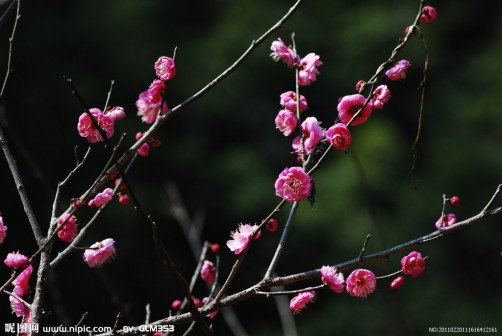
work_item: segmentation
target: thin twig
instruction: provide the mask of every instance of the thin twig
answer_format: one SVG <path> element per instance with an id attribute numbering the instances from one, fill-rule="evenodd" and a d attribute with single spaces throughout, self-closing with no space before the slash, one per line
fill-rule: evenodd
<path id="1" fill-rule="evenodd" d="M 366 253 L 366 249 L 367 243 L 368 243 L 370 238 L 371 238 L 371 234 L 368 234 L 365 239 L 363 246 L 358 256 L 358 258 L 361 262 L 362 261 L 365 251 Z"/>

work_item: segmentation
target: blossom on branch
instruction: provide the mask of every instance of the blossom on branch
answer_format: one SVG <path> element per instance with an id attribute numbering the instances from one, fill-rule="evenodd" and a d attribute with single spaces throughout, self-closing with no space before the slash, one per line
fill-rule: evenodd
<path id="1" fill-rule="evenodd" d="M 277 60 L 281 59 L 289 66 L 293 66 L 295 63 L 295 58 L 293 50 L 289 47 L 279 38 L 277 39 L 279 40 L 272 42 L 271 48 L 272 52 L 270 55 L 274 61 L 279 61 Z"/>
<path id="2" fill-rule="evenodd" d="M 310 53 L 300 60 L 299 65 L 299 85 L 304 86 L 311 84 L 311 82 L 315 81 L 318 73 L 317 67 L 322 65 L 323 63 L 319 60 L 320 56 L 319 56 L 314 53 Z"/>
<path id="3" fill-rule="evenodd" d="M 344 277 L 342 273 L 336 273 L 336 269 L 330 266 L 322 266 L 320 271 L 322 275 L 321 280 L 324 284 L 329 285 L 330 289 L 337 293 L 342 293 L 344 289 Z"/>
<path id="4" fill-rule="evenodd" d="M 166 81 L 171 79 L 175 76 L 176 72 L 175 63 L 173 59 L 165 56 L 161 56 L 155 63 L 154 67 L 158 78 L 163 81 Z"/>
<path id="5" fill-rule="evenodd" d="M 377 87 L 373 93 L 373 96 L 369 102 L 372 108 L 377 109 L 382 109 L 384 105 L 390 97 L 390 91 L 387 86 L 388 85 L 381 85 Z"/>
<path id="6" fill-rule="evenodd" d="M 94 143 L 98 141 L 104 141 L 101 135 L 88 114 L 84 112 L 79 118 L 77 127 L 81 137 L 86 137 L 90 143 Z M 92 108 L 88 110 L 92 115 L 101 129 L 105 132 L 107 138 L 113 137 L 114 132 L 114 120 L 111 116 L 103 114 L 101 110 L 96 108 Z"/>
<path id="7" fill-rule="evenodd" d="M 435 226 L 438 229 L 444 228 L 452 225 L 456 224 L 457 220 L 456 215 L 454 214 L 445 214 L 436 221 Z"/>
<path id="8" fill-rule="evenodd" d="M 295 114 L 291 111 L 287 109 L 283 109 L 282 111 L 281 109 L 275 119 L 276 128 L 280 130 L 285 136 L 288 136 L 293 132 L 297 125 L 298 120 Z"/>
<path id="9" fill-rule="evenodd" d="M 306 304 L 314 300 L 315 296 L 315 291 L 311 291 L 303 292 L 298 294 L 290 300 L 290 309 L 295 313 L 297 313 L 306 306 Z"/>
<path id="10" fill-rule="evenodd" d="M 108 109 L 104 114 L 110 117 L 114 120 L 118 120 L 122 119 L 126 117 L 126 115 L 123 108 L 119 106 L 118 106 Z"/>
<path id="11" fill-rule="evenodd" d="M 348 293 L 352 296 L 361 297 L 365 298 L 375 290 L 376 286 L 376 279 L 374 273 L 368 270 L 364 269 L 356 269 L 350 274 L 346 280 L 346 289 Z"/>
<path id="12" fill-rule="evenodd" d="M 100 242 L 97 242 L 90 246 L 90 248 L 85 250 L 83 257 L 84 261 L 91 267 L 100 266 L 116 253 L 114 245 L 115 241 L 111 237 Z"/>
<path id="13" fill-rule="evenodd" d="M 275 183 L 276 195 L 282 198 L 288 202 L 293 202 L 298 201 L 309 196 L 311 191 L 312 186 L 311 181 L 311 177 L 306 173 L 302 167 L 292 167 L 290 168 L 285 168 L 280 174 L 278 178 Z"/>
<path id="14" fill-rule="evenodd" d="M 435 8 L 431 6 L 424 6 L 422 10 L 422 14 L 420 16 L 420 20 L 426 23 L 429 23 L 433 21 L 437 18 L 437 12 Z"/>
<path id="15" fill-rule="evenodd" d="M 76 226 L 76 217 L 68 213 L 64 213 L 57 219 L 58 229 L 58 230 L 57 234 L 60 240 L 67 242 L 71 242 L 74 240 L 77 227 Z M 59 228 L 62 224 L 63 228 Z"/>
<path id="16" fill-rule="evenodd" d="M 405 275 L 406 274 L 412 275 L 412 277 L 416 277 L 424 272 L 425 268 L 425 260 L 419 252 L 413 251 L 406 256 L 401 259 L 402 271 Z"/>
<path id="17" fill-rule="evenodd" d="M 291 111 L 296 112 L 297 110 L 297 97 L 295 92 L 291 91 L 288 91 L 280 95 L 280 104 Z M 307 102 L 306 98 L 302 95 L 300 95 L 299 106 L 299 111 L 302 112 L 308 108 Z"/>
<path id="18" fill-rule="evenodd" d="M 215 282 L 216 274 L 216 268 L 213 262 L 209 261 L 210 260 L 205 260 L 202 267 L 200 271 L 201 278 L 208 283 L 213 283 Z"/>
<path id="19" fill-rule="evenodd" d="M 90 201 L 89 200 L 88 206 L 93 207 L 99 207 L 106 204 L 114 197 L 114 193 L 112 189 L 107 187 L 104 191 L 96 195 L 95 198 Z"/>
<path id="20" fill-rule="evenodd" d="M 396 289 L 402 286 L 405 282 L 405 281 L 404 277 L 400 276 L 399 276 L 392 281 L 390 285 L 391 289 Z"/>
<path id="21" fill-rule="evenodd" d="M 28 265 L 28 257 L 18 252 L 13 252 L 9 253 L 4 261 L 5 265 L 9 267 L 14 268 L 24 267 Z"/>
<path id="22" fill-rule="evenodd" d="M 237 230 L 231 233 L 232 240 L 228 240 L 226 244 L 228 248 L 236 254 L 240 254 L 241 252 L 245 250 L 252 238 L 254 231 L 259 227 L 256 225 L 240 224 Z M 260 237 L 261 233 L 259 230 L 255 235 L 254 240 Z"/>
<path id="23" fill-rule="evenodd" d="M 339 149 L 345 149 L 350 146 L 352 141 L 352 137 L 350 132 L 345 124 L 341 123 L 337 123 L 329 128 L 326 132 L 326 140 L 328 140 L 334 148 Z"/>
<path id="24" fill-rule="evenodd" d="M 320 127 L 316 118 L 314 117 L 309 117 L 304 120 L 301 126 L 302 132 L 302 140 L 298 136 L 294 138 L 292 145 L 293 148 L 299 155 L 304 154 L 309 154 L 316 146 L 319 142 L 325 136 L 325 131 Z M 303 154 L 302 151 L 302 144 L 303 146 Z"/>
<path id="25" fill-rule="evenodd" d="M 354 94 L 352 95 L 348 95 L 341 98 L 337 106 L 338 114 L 339 119 L 345 124 L 348 124 L 353 117 L 361 108 L 364 104 L 366 100 L 361 94 Z M 372 110 L 371 104 L 367 104 L 361 111 L 352 123 L 351 125 L 355 126 L 363 123 L 370 117 Z"/>
<path id="26" fill-rule="evenodd" d="M 405 60 L 399 60 L 393 67 L 386 71 L 386 75 L 388 79 L 393 80 L 403 79 L 406 78 L 406 70 L 411 64 L 409 61 Z"/>
<path id="27" fill-rule="evenodd" d="M 155 121 L 160 110 L 161 100 L 155 102 L 151 100 L 156 98 L 151 96 L 150 90 L 147 90 L 140 93 L 138 100 L 136 102 L 136 106 L 138 109 L 137 115 L 141 117 L 142 121 L 148 124 L 152 123 Z M 163 115 L 167 112 L 168 108 L 166 101 L 162 106 L 162 112 L 159 114 Z"/>

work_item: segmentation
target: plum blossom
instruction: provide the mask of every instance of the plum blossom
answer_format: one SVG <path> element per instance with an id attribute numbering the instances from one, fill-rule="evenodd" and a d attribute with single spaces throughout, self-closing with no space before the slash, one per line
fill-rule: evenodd
<path id="1" fill-rule="evenodd" d="M 28 292 L 29 280 L 33 271 L 33 267 L 32 265 L 28 265 L 16 278 L 12 283 L 15 287 L 19 287 L 23 288 L 24 292 L 26 293 Z"/>
<path id="2" fill-rule="evenodd" d="M 171 305 L 172 308 L 177 310 L 181 307 L 182 303 L 182 301 L 180 300 L 174 300 Z"/>
<path id="3" fill-rule="evenodd" d="M 384 105 L 390 97 L 390 91 L 387 86 L 388 85 L 380 85 L 374 90 L 373 95 L 373 96 L 369 102 L 372 108 L 377 109 L 382 109 Z"/>
<path id="4" fill-rule="evenodd" d="M 148 94 L 150 99 L 150 102 L 154 104 L 160 103 L 162 101 L 165 89 L 165 85 L 163 81 L 155 79 L 151 84 L 148 90 Z"/>
<path id="5" fill-rule="evenodd" d="M 25 316 L 27 308 L 26 307 L 21 301 L 12 296 L 9 296 L 9 300 L 11 304 L 11 307 L 16 316 Z M 24 294 L 24 289 L 20 287 L 15 287 L 12 292 L 16 295 L 21 298 L 25 293 Z"/>
<path id="6" fill-rule="evenodd" d="M 3 219 L 1 215 L 0 217 L 0 244 L 2 244 L 7 235 L 6 230 L 7 232 L 8 227 L 4 225 Z"/>
<path id="7" fill-rule="evenodd" d="M 392 281 L 390 285 L 391 289 L 396 289 L 402 286 L 405 282 L 405 281 L 404 277 L 400 276 L 399 276 Z"/>
<path id="8" fill-rule="evenodd" d="M 420 16 L 420 20 L 426 23 L 429 23 L 433 21 L 437 18 L 437 12 L 435 8 L 431 6 L 424 6 L 422 10 L 422 14 Z"/>
<path id="9" fill-rule="evenodd" d="M 292 66 L 295 64 L 295 56 L 293 50 L 287 46 L 286 45 L 279 37 L 278 40 L 273 42 L 272 43 L 271 48 L 272 52 L 270 55 L 274 61 L 279 61 L 277 60 L 282 59 L 287 65 Z"/>
<path id="10" fill-rule="evenodd" d="M 154 67 L 156 72 L 157 77 L 163 81 L 166 81 L 171 79 L 175 76 L 176 72 L 175 63 L 173 59 L 165 56 L 161 56 L 155 63 Z"/>
<path id="11" fill-rule="evenodd" d="M 149 144 L 147 143 L 143 143 L 137 151 L 138 155 L 143 156 L 143 157 L 148 156 L 150 148 Z"/>
<path id="12" fill-rule="evenodd" d="M 287 109 L 283 109 L 282 111 L 281 109 L 275 119 L 276 128 L 280 130 L 285 136 L 288 136 L 293 132 L 297 125 L 297 118 L 295 114 L 291 111 Z"/>
<path id="13" fill-rule="evenodd" d="M 152 101 L 152 97 L 149 89 L 139 94 L 139 98 L 136 102 L 136 106 L 138 109 L 137 115 L 141 117 L 142 121 L 148 124 L 153 123 L 156 119 L 160 109 L 161 101 L 156 102 L 156 103 Z M 163 115 L 167 112 L 168 108 L 167 104 L 165 101 L 162 106 L 162 110 L 161 115 Z"/>
<path id="14" fill-rule="evenodd" d="M 114 120 L 118 120 L 122 119 L 126 117 L 126 115 L 124 111 L 124 108 L 119 106 L 118 106 L 108 109 L 104 114 L 110 117 Z"/>
<path id="15" fill-rule="evenodd" d="M 454 196 L 448 199 L 448 200 L 451 206 L 458 206 L 460 203 L 460 198 L 458 196 Z"/>
<path id="16" fill-rule="evenodd" d="M 405 275 L 406 274 L 412 275 L 412 277 L 416 277 L 424 272 L 426 264 L 425 265 L 425 260 L 419 252 L 413 251 L 406 256 L 401 259 L 402 271 Z"/>
<path id="17" fill-rule="evenodd" d="M 275 183 L 276 195 L 282 198 L 288 202 L 293 202 L 298 201 L 309 196 L 312 188 L 311 179 L 309 175 L 305 171 L 302 167 L 293 167 L 289 168 L 286 168 L 280 173 L 278 178 Z"/>
<path id="18" fill-rule="evenodd" d="M 445 215 L 441 217 L 436 221 L 435 226 L 438 230 L 439 229 L 443 228 L 456 224 L 457 220 L 456 215 L 454 214 L 445 214 Z"/>
<path id="19" fill-rule="evenodd" d="M 13 252 L 9 253 L 4 261 L 5 265 L 9 267 L 14 268 L 24 267 L 29 264 L 28 263 L 28 257 L 18 252 Z"/>
<path id="20" fill-rule="evenodd" d="M 324 136 L 325 132 L 318 124 L 318 120 L 314 117 L 309 117 L 304 120 L 301 126 L 302 130 L 303 144 L 303 154 L 309 154 L 315 147 Z M 302 144 L 299 136 L 294 138 L 292 145 L 294 150 L 300 155 L 302 154 Z"/>
<path id="21" fill-rule="evenodd" d="M 358 91 L 359 92 L 363 86 L 367 84 L 368 83 L 364 80 L 360 80 L 356 83 L 355 87 L 356 91 Z"/>
<path id="22" fill-rule="evenodd" d="M 116 250 L 114 246 L 115 241 L 111 237 L 100 242 L 97 242 L 90 246 L 90 248 L 85 250 L 83 257 L 84 261 L 91 267 L 100 266 L 116 253 Z"/>
<path id="23" fill-rule="evenodd" d="M 213 283 L 215 282 L 216 274 L 216 268 L 213 262 L 209 261 L 210 260 L 205 260 L 202 267 L 200 271 L 201 278 L 208 283 Z"/>
<path id="24" fill-rule="evenodd" d="M 350 274 L 346 280 L 346 289 L 348 293 L 352 296 L 361 297 L 365 298 L 375 290 L 376 286 L 376 279 L 374 273 L 368 270 L 364 269 L 356 269 Z"/>
<path id="25" fill-rule="evenodd" d="M 89 200 L 88 206 L 93 207 L 99 207 L 106 204 L 114 197 L 114 193 L 112 189 L 107 187 L 104 191 L 98 194 L 90 201 Z"/>
<path id="26" fill-rule="evenodd" d="M 331 143 L 334 148 L 339 149 L 345 149 L 350 146 L 352 141 L 352 137 L 350 132 L 345 124 L 341 123 L 337 123 L 329 128 L 326 132 L 326 139 Z"/>
<path id="27" fill-rule="evenodd" d="M 237 230 L 231 233 L 232 240 L 228 240 L 226 244 L 228 248 L 236 254 L 240 254 L 241 252 L 245 250 L 251 240 L 255 230 L 258 228 L 258 225 L 240 224 Z M 259 230 L 255 235 L 254 240 L 260 237 L 261 233 Z"/>
<path id="28" fill-rule="evenodd" d="M 271 218 L 266 224 L 266 229 L 270 232 L 275 232 L 278 228 L 278 223 L 276 219 Z"/>
<path id="29" fill-rule="evenodd" d="M 300 60 L 299 65 L 299 85 L 303 86 L 311 84 L 311 82 L 315 81 L 318 73 L 317 67 L 322 65 L 323 63 L 319 60 L 320 56 L 319 56 L 314 53 L 310 53 Z"/>
<path id="30" fill-rule="evenodd" d="M 58 227 L 62 225 L 64 226 L 58 230 L 57 234 L 59 238 L 63 241 L 68 242 L 72 242 L 75 236 L 76 230 L 76 217 L 67 213 L 63 213 L 57 220 Z"/>
<path id="31" fill-rule="evenodd" d="M 311 291 L 303 292 L 298 294 L 290 300 L 290 309 L 295 313 L 297 313 L 306 306 L 306 304 L 314 300 L 315 296 L 315 291 Z"/>
<path id="32" fill-rule="evenodd" d="M 324 284 L 329 285 L 330 289 L 337 293 L 342 293 L 344 289 L 344 277 L 342 273 L 336 273 L 336 269 L 330 266 L 322 266 L 320 271 L 322 276 L 321 280 Z"/>
<path id="33" fill-rule="evenodd" d="M 403 79 L 406 78 L 406 70 L 411 64 L 409 61 L 405 60 L 400 60 L 392 67 L 388 70 L 385 73 L 388 79 L 393 80 Z"/>
<path id="34" fill-rule="evenodd" d="M 297 97 L 295 92 L 291 91 L 288 91 L 280 95 L 280 104 L 291 111 L 296 111 L 297 109 Z M 299 111 L 302 112 L 308 108 L 307 102 L 306 98 L 302 95 L 300 95 L 300 104 Z"/>
<path id="35" fill-rule="evenodd" d="M 354 94 L 352 95 L 348 95 L 341 98 L 337 106 L 338 114 L 339 119 L 346 125 L 352 118 L 361 108 L 364 104 L 366 100 L 361 94 Z M 354 120 L 351 125 L 354 126 L 364 123 L 370 116 L 372 111 L 372 108 L 370 104 L 367 104 L 361 111 L 358 115 Z"/>
<path id="36" fill-rule="evenodd" d="M 98 130 L 94 125 L 91 119 L 88 114 L 84 112 L 79 118 L 77 128 L 81 137 L 86 137 L 90 143 L 94 143 L 98 141 L 104 141 L 100 134 Z M 105 132 L 107 138 L 113 137 L 114 132 L 114 119 L 108 115 L 103 114 L 101 110 L 96 108 L 92 108 L 88 110 L 92 115 L 98 124 L 101 129 Z"/>

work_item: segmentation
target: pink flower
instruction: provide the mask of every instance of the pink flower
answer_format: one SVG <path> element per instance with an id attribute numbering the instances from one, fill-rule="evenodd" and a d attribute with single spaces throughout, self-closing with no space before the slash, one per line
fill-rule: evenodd
<path id="1" fill-rule="evenodd" d="M 325 133 L 323 129 L 318 125 L 318 120 L 314 117 L 309 117 L 304 120 L 301 126 L 302 130 L 303 144 L 303 154 L 309 154 L 313 150 L 320 140 L 324 137 Z M 292 144 L 293 148 L 299 155 L 302 154 L 301 147 L 302 146 L 301 142 L 300 137 L 295 137 Z"/>
<path id="2" fill-rule="evenodd" d="M 126 117 L 126 115 L 124 111 L 124 108 L 118 106 L 108 109 L 105 113 L 105 114 L 114 120 L 118 120 L 122 119 Z"/>
<path id="3" fill-rule="evenodd" d="M 148 94 L 150 99 L 150 103 L 156 104 L 161 102 L 162 101 L 165 89 L 165 85 L 163 81 L 157 79 L 153 81 L 148 90 Z"/>
<path id="4" fill-rule="evenodd" d="M 302 167 L 292 167 L 290 168 L 285 168 L 280 174 L 278 178 L 275 183 L 276 195 L 282 198 L 288 202 L 293 202 L 298 201 L 309 196 L 312 188 L 310 176 L 306 173 Z"/>
<path id="5" fill-rule="evenodd" d="M 424 272 L 425 268 L 425 260 L 419 252 L 413 251 L 406 256 L 401 259 L 402 270 L 404 274 L 412 275 L 412 277 L 416 277 Z"/>
<path id="6" fill-rule="evenodd" d="M 272 60 L 277 61 L 281 58 L 287 65 L 292 66 L 295 64 L 295 59 L 293 50 L 287 46 L 285 44 L 279 37 L 278 40 L 273 42 L 271 46 L 272 53 L 269 55 L 274 59 Z"/>
<path id="7" fill-rule="evenodd" d="M 454 196 L 450 198 L 449 197 L 449 202 L 451 206 L 458 206 L 460 204 L 460 200 L 458 196 Z"/>
<path id="8" fill-rule="evenodd" d="M 76 217 L 68 213 L 64 213 L 59 217 L 57 221 L 58 227 L 65 223 L 62 228 L 58 230 L 57 234 L 59 238 L 63 241 L 68 242 L 72 242 L 75 237 L 76 229 Z"/>
<path id="9" fill-rule="evenodd" d="M 7 235 L 6 230 L 7 232 L 8 227 L 4 225 L 2 216 L 0 216 L 0 244 L 2 244 L 4 240 Z"/>
<path id="10" fill-rule="evenodd" d="M 27 310 L 25 305 L 20 301 L 12 296 L 9 296 L 9 300 L 11 304 L 11 307 L 14 313 L 18 316 L 25 316 Z M 15 287 L 13 291 L 11 292 L 21 298 L 22 298 L 24 290 L 23 289 L 19 287 Z"/>
<path id="11" fill-rule="evenodd" d="M 316 67 L 317 67 L 323 64 L 319 59 L 321 57 L 314 53 L 310 53 L 304 57 L 299 63 L 299 85 L 305 86 L 316 80 L 316 77 L 319 72 Z"/>
<path id="12" fill-rule="evenodd" d="M 348 95 L 341 98 L 339 102 L 337 107 L 339 119 L 346 125 L 352 118 L 361 108 L 364 104 L 366 100 L 361 94 L 355 94 L 353 95 Z M 372 109 L 370 104 L 367 104 L 358 115 L 351 125 L 354 126 L 364 123 L 369 117 L 371 115 Z"/>
<path id="13" fill-rule="evenodd" d="M 122 193 L 119 197 L 118 202 L 123 205 L 124 205 L 128 204 L 129 200 L 130 200 L 129 195 L 126 194 L 122 195 Z"/>
<path id="14" fill-rule="evenodd" d="M 356 83 L 355 88 L 357 92 L 358 90 L 358 93 L 365 84 L 366 86 L 366 81 L 362 80 L 360 80 Z"/>
<path id="15" fill-rule="evenodd" d="M 216 243 L 214 244 L 210 244 L 210 243 L 208 244 L 210 249 L 211 249 L 212 253 L 217 254 L 219 253 L 220 249 L 220 245 Z"/>
<path id="16" fill-rule="evenodd" d="M 399 60 L 393 67 L 386 71 L 386 75 L 388 79 L 393 80 L 402 79 L 406 78 L 406 70 L 411 64 L 409 61 L 405 60 Z"/>
<path id="17" fill-rule="evenodd" d="M 280 110 L 278 114 L 275 119 L 276 128 L 280 130 L 286 136 L 290 135 L 293 132 L 297 125 L 297 118 L 295 114 L 289 110 L 287 109 L 283 109 L 285 110 Z"/>
<path id="18" fill-rule="evenodd" d="M 28 265 L 16 278 L 12 283 L 14 286 L 23 288 L 23 291 L 28 292 L 29 280 L 33 271 L 33 267 L 32 265 Z"/>
<path id="19" fill-rule="evenodd" d="M 98 141 L 103 141 L 103 139 L 99 133 L 98 129 L 94 127 L 94 125 L 90 118 L 88 114 L 84 112 L 79 118 L 79 121 L 77 126 L 79 133 L 81 137 L 86 137 L 90 143 L 94 143 Z M 89 111 L 97 122 L 99 126 L 105 133 L 107 138 L 113 137 L 114 132 L 114 120 L 109 116 L 102 113 L 102 111 L 96 108 L 91 108 Z"/>
<path id="20" fill-rule="evenodd" d="M 4 261 L 5 264 L 9 267 L 14 268 L 25 267 L 28 263 L 28 257 L 18 252 L 13 252 L 9 253 Z"/>
<path id="21" fill-rule="evenodd" d="M 210 302 L 215 300 L 213 299 L 215 298 L 211 298 L 205 297 L 202 299 L 202 303 L 205 305 Z M 218 314 L 218 310 L 215 311 L 206 315 L 208 317 L 212 319 Z"/>
<path id="22" fill-rule="evenodd" d="M 100 242 L 97 242 L 90 246 L 90 248 L 85 250 L 83 257 L 84 261 L 91 267 L 100 266 L 116 253 L 114 245 L 115 241 L 111 237 Z"/>
<path id="23" fill-rule="evenodd" d="M 161 56 L 155 63 L 155 69 L 157 77 L 164 81 L 172 79 L 175 75 L 176 74 L 175 63 L 173 59 L 165 56 Z"/>
<path id="24" fill-rule="evenodd" d="M 297 100 L 296 93 L 292 91 L 288 91 L 280 95 L 280 104 L 291 111 L 297 111 Z M 300 95 L 300 104 L 299 111 L 302 112 L 308 108 L 306 98 L 302 95 Z"/>
<path id="25" fill-rule="evenodd" d="M 424 22 L 429 23 L 433 21 L 437 18 L 437 12 L 435 8 L 430 6 L 424 6 L 422 10 L 422 14 L 420 16 L 420 20 Z"/>
<path id="26" fill-rule="evenodd" d="M 377 87 L 373 93 L 373 96 L 369 102 L 374 109 L 382 109 L 385 103 L 386 103 L 390 96 L 390 91 L 387 86 L 388 85 L 381 85 Z"/>
<path id="27" fill-rule="evenodd" d="M 374 273 L 368 270 L 364 269 L 355 269 L 349 276 L 346 281 L 346 289 L 348 293 L 352 296 L 361 297 L 365 298 L 369 294 L 370 294 L 375 290 L 376 284 L 376 279 Z"/>
<path id="28" fill-rule="evenodd" d="M 149 124 L 155 121 L 159 112 L 161 103 L 160 101 L 156 103 L 152 102 L 149 90 L 141 92 L 138 99 L 136 102 L 136 106 L 138 110 L 137 116 L 141 116 L 142 121 Z M 167 113 L 168 107 L 165 101 L 162 108 L 161 116 Z"/>
<path id="29" fill-rule="evenodd" d="M 245 250 L 249 243 L 254 232 L 258 227 L 257 225 L 240 224 L 237 230 L 231 233 L 232 240 L 228 240 L 226 244 L 228 248 L 236 254 L 240 254 L 241 252 Z M 262 234 L 259 230 L 253 239 L 257 239 Z"/>
<path id="30" fill-rule="evenodd" d="M 336 273 L 336 269 L 332 267 L 328 266 L 322 266 L 321 271 L 321 275 L 322 275 L 321 279 L 323 283 L 329 285 L 330 289 L 337 293 L 342 293 L 344 289 L 344 277 L 342 273 Z"/>
<path id="31" fill-rule="evenodd" d="M 182 301 L 180 300 L 174 300 L 171 305 L 172 308 L 177 310 L 181 307 L 182 303 Z"/>
<path id="32" fill-rule="evenodd" d="M 400 276 L 399 276 L 392 281 L 390 285 L 391 289 L 396 289 L 402 286 L 405 282 L 405 281 L 404 277 Z"/>
<path id="33" fill-rule="evenodd" d="M 93 200 L 89 201 L 88 206 L 93 207 L 99 207 L 106 204 L 113 198 L 114 194 L 113 190 L 111 188 L 107 188 L 102 192 L 98 194 L 97 194 Z"/>
<path id="34" fill-rule="evenodd" d="M 205 260 L 201 269 L 200 274 L 202 279 L 208 283 L 213 283 L 215 282 L 216 274 L 216 269 L 215 265 L 211 261 Z"/>
<path id="35" fill-rule="evenodd" d="M 441 219 L 441 217 L 436 221 L 435 225 L 437 229 L 445 228 L 446 227 L 456 224 L 457 220 L 455 214 L 445 214 Z"/>
<path id="36" fill-rule="evenodd" d="M 308 292 L 303 292 L 298 294 L 290 300 L 290 309 L 295 313 L 297 313 L 306 306 L 306 304 L 314 300 L 315 296 L 315 291 L 306 291 Z"/>
<path id="37" fill-rule="evenodd" d="M 326 131 L 326 139 L 331 143 L 334 148 L 339 149 L 345 149 L 350 146 L 352 141 L 352 137 L 350 132 L 345 124 L 341 123 L 337 123 L 331 127 Z"/>
<path id="38" fill-rule="evenodd" d="M 143 156 L 143 157 L 148 156 L 150 148 L 149 144 L 147 143 L 143 143 L 137 151 L 138 155 Z"/>

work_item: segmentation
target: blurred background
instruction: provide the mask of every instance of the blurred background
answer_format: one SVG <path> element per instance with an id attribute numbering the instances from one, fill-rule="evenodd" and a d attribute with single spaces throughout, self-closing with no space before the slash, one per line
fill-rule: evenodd
<path id="1" fill-rule="evenodd" d="M 432 232 L 442 209 L 442 194 L 460 196 L 461 206 L 447 209 L 461 220 L 480 212 L 502 180 L 502 62 L 502 3 L 483 0 L 474 2 L 445 0 L 427 2 L 438 10 L 438 20 L 421 26 L 430 54 L 422 124 L 415 165 L 410 150 L 416 136 L 425 52 L 421 39 L 414 37 L 398 57 L 412 63 L 405 80 L 388 83 L 392 96 L 384 109 L 374 111 L 369 121 L 352 129 L 353 144 L 346 153 L 333 150 L 314 177 L 318 194 L 313 208 L 302 202 L 277 273 L 281 276 L 332 265 L 357 257 L 366 234 L 373 234 L 366 249 L 368 255 Z M 135 132 L 148 130 L 136 114 L 135 102 L 140 92 L 146 90 L 155 76 L 153 65 L 159 56 L 171 56 L 176 47 L 177 76 L 168 85 L 167 102 L 171 108 L 185 100 L 227 68 L 257 38 L 283 16 L 294 1 L 278 0 L 107 1 L 77 0 L 66 2 L 23 1 L 15 39 L 11 75 L 2 105 L 2 126 L 18 165 L 38 219 L 45 233 L 48 226 L 56 185 L 75 167 L 75 149 L 82 158 L 88 142 L 77 134 L 76 125 L 82 109 L 62 77 L 71 77 L 89 107 L 104 107 L 111 80 L 115 81 L 109 104 L 124 107 L 128 117 L 116 123 L 114 143 L 122 131 L 127 133 L 122 150 L 133 144 Z M 317 82 L 300 90 L 310 103 L 306 113 L 318 118 L 326 128 L 335 122 L 337 98 L 353 93 L 356 81 L 370 78 L 402 37 L 404 28 L 414 21 L 419 1 L 304 1 L 292 18 L 253 53 L 240 68 L 207 95 L 166 123 L 158 134 L 163 143 L 146 157 L 137 159 L 128 176 L 146 212 L 154 217 L 169 253 L 184 277 L 190 279 L 196 262 L 172 210 L 173 202 L 165 190 L 169 183 L 176 185 L 188 215 L 203 223 L 202 239 L 221 244 L 221 277 L 227 275 L 236 257 L 224 245 L 239 223 L 259 223 L 279 202 L 272 185 L 284 167 L 296 164 L 290 140 L 275 129 L 274 119 L 279 109 L 279 94 L 294 89 L 293 71 L 269 58 L 271 41 L 279 37 L 289 44 L 294 31 L 299 55 L 316 52 L 323 62 Z M 418 278 L 407 277 L 404 287 L 391 292 L 387 279 L 378 282 L 376 291 L 365 300 L 321 289 L 315 302 L 293 319 L 298 335 L 371 334 L 423 335 L 432 327 L 502 327 L 501 218 L 496 217 L 418 248 L 428 259 L 426 272 Z M 171 302 L 182 295 L 172 275 L 156 258 L 149 230 L 130 204 L 124 207 L 114 200 L 106 209 L 83 242 L 88 246 L 109 237 L 116 240 L 116 260 L 93 270 L 82 261 L 82 253 L 73 253 L 52 272 L 45 308 L 49 313 L 45 325 L 76 324 L 87 311 L 86 326 L 112 326 L 119 311 L 123 314 L 120 325 L 135 325 L 145 321 L 145 307 L 149 302 L 152 321 L 168 316 Z M 0 161 L 0 210 L 9 234 L 0 248 L 1 257 L 14 250 L 29 255 L 37 250 L 4 157 Z M 275 300 L 259 297 L 232 307 L 248 335 L 283 335 Z M 264 232 L 248 255 L 229 293 L 234 293 L 255 283 L 264 274 L 281 233 Z M 72 197 L 79 197 L 99 173 L 108 159 L 103 148 L 97 144 L 88 163 L 63 190 L 60 208 L 64 212 Z M 0 79 L 4 79 L 13 15 L 0 28 Z M 401 255 L 365 266 L 379 276 L 399 270 Z M 0 321 L 15 322 L 6 294 L 0 299 Z M 217 335 L 232 335 L 221 314 L 212 321 Z M 76 215 L 83 226 L 95 211 L 87 208 Z M 201 298 L 207 295 L 207 288 L 199 282 L 193 294 Z M 288 214 L 289 204 L 276 217 L 282 227 Z M 285 288 L 296 289 L 321 283 L 317 280 Z M 7 279 L 11 271 L 0 265 L 0 279 Z M 54 245 L 54 255 L 66 246 L 59 240 Z M 178 327 L 175 334 L 183 334 L 184 327 Z M 1 14 L 9 4 L 0 6 Z"/>

